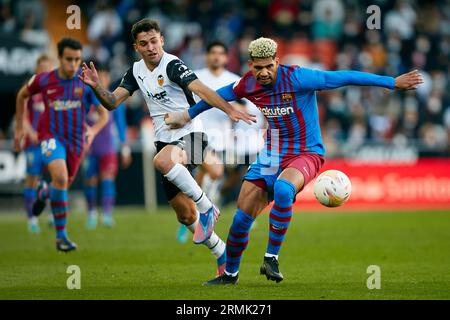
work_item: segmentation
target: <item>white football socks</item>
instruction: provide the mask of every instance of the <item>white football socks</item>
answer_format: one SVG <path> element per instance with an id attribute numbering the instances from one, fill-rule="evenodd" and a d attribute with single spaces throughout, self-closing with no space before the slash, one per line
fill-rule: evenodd
<path id="1" fill-rule="evenodd" d="M 203 243 L 205 245 L 209 248 L 211 252 L 217 259 L 224 253 L 226 245 L 225 244 L 214 231 L 211 236 L 208 240 Z M 196 227 L 198 223 L 198 213 L 197 215 L 197 219 L 193 224 L 186 226 L 193 234 L 195 231 Z"/>
<path id="2" fill-rule="evenodd" d="M 205 244 L 210 250 L 213 255 L 217 258 L 218 258 L 224 253 L 225 249 L 225 244 L 214 231 L 211 236 L 205 243 Z"/>
<path id="3" fill-rule="evenodd" d="M 182 165 L 177 163 L 165 176 L 166 178 L 178 187 L 181 191 L 192 199 L 196 204 L 199 211 L 203 213 L 212 207 L 212 204 L 190 173 L 186 167 Z"/>

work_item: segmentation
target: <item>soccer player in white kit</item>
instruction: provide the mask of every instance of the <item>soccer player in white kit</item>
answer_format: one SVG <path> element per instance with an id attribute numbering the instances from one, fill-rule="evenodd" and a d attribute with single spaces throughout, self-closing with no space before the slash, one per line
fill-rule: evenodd
<path id="1" fill-rule="evenodd" d="M 140 90 L 143 95 L 151 115 L 155 129 L 155 144 L 158 152 L 154 158 L 154 165 L 163 175 L 163 186 L 170 205 L 175 210 L 178 220 L 194 233 L 194 243 L 206 245 L 216 257 L 218 265 L 217 275 L 222 274 L 225 261 L 224 253 L 225 245 L 213 230 L 220 211 L 209 200 L 193 178 L 186 165 L 200 164 L 203 160 L 203 152 L 207 144 L 206 136 L 196 122 L 177 130 L 172 130 L 164 123 L 164 116 L 167 112 L 184 110 L 195 104 L 193 93 L 224 111 L 234 121 L 243 120 L 247 122 L 254 121 L 254 117 L 244 112 L 239 111 L 225 101 L 214 91 L 203 84 L 192 71 L 177 57 L 163 51 L 164 39 L 157 21 L 144 19 L 133 25 L 131 32 L 133 38 L 135 50 L 142 56 L 141 60 L 134 63 L 124 76 L 120 85 L 111 93 L 101 85 L 94 65 L 91 61 L 90 68 L 84 63 L 81 78 L 87 85 L 92 87 L 97 97 L 108 110 L 112 110 L 132 95 L 134 91 Z"/>
<path id="2" fill-rule="evenodd" d="M 258 129 L 262 129 L 265 122 L 264 118 L 254 104 L 245 99 L 234 103 L 238 109 L 245 110 L 259 117 L 257 123 L 248 124 L 241 122 L 233 123 L 225 113 L 215 108 L 205 111 L 198 116 L 202 121 L 203 128 L 208 136 L 208 148 L 213 150 L 208 153 L 207 152 L 205 162 L 199 167 L 200 171 L 197 176 L 197 180 L 207 192 L 210 198 L 217 199 L 220 185 L 218 180 L 223 176 L 224 166 L 230 158 L 230 165 L 240 164 L 244 164 L 245 156 L 254 153 L 256 154 L 259 150 L 252 150 L 258 142 Z M 228 62 L 228 49 L 226 45 L 219 41 L 214 41 L 207 46 L 206 55 L 206 63 L 207 67 L 194 72 L 200 80 L 213 90 L 217 90 L 230 83 L 234 83 L 241 77 L 225 68 Z M 255 143 L 245 143 L 244 139 Z"/>
<path id="3" fill-rule="evenodd" d="M 203 186 L 211 198 L 217 199 L 217 195 L 219 186 L 219 180 L 223 177 L 224 169 L 225 154 L 232 144 L 232 122 L 226 114 L 215 108 L 202 113 L 199 117 L 201 119 L 204 130 L 208 136 L 208 148 L 211 149 L 207 153 L 205 161 L 200 167 L 199 173 L 196 180 Z M 237 81 L 240 77 L 226 69 L 228 61 L 228 49 L 225 44 L 217 41 L 209 44 L 206 51 L 206 63 L 207 67 L 196 71 L 195 72 L 198 78 L 209 87 L 215 91 L 227 84 Z"/>

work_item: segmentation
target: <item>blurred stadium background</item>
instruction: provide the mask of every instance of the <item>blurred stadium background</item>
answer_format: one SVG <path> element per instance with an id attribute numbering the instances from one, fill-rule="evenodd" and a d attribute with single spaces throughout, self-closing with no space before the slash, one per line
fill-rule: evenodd
<path id="1" fill-rule="evenodd" d="M 250 41 L 260 36 L 268 36 L 278 40 L 280 60 L 284 63 L 327 70 L 350 69 L 395 76 L 413 69 L 420 70 L 425 82 L 418 90 L 402 93 L 374 88 L 353 87 L 318 93 L 318 101 L 322 133 L 327 151 L 327 163 L 324 169 L 333 168 L 345 172 L 353 182 L 353 193 L 349 202 L 340 210 L 363 212 L 368 210 L 387 211 L 425 209 L 450 211 L 450 0 L 425 1 L 287 0 L 158 0 L 77 1 L 63 0 L 0 0 L 0 213 L 23 211 L 22 191 L 25 172 L 25 157 L 12 151 L 13 125 L 16 92 L 32 73 L 37 56 L 46 51 L 56 58 L 55 42 L 68 34 L 82 40 L 85 61 L 94 60 L 109 66 L 113 80 L 118 81 L 137 57 L 132 47 L 130 33 L 131 25 L 145 16 L 160 21 L 166 41 L 165 50 L 178 56 L 194 70 L 205 66 L 204 55 L 207 43 L 218 39 L 229 46 L 229 70 L 239 74 L 246 72 L 247 48 Z M 133 206 L 151 212 L 166 212 L 166 202 L 150 160 L 154 152 L 152 127 L 146 106 L 138 93 L 127 101 L 127 136 L 132 147 L 133 163 L 128 169 L 119 171 L 117 187 L 117 206 Z M 315 201 L 311 185 L 301 195 L 296 203 L 298 210 L 326 210 Z M 80 179 L 71 187 L 71 211 L 84 212 L 85 207 Z M 65 26 L 69 14 L 65 11 L 74 3 L 81 8 L 81 30 L 68 30 Z M 365 10 L 373 3 L 381 8 L 381 30 L 370 30 L 365 26 L 369 15 Z M 443 250 L 448 244 L 448 215 L 429 214 L 435 219 L 431 223 L 442 224 L 443 229 L 429 229 L 443 236 L 439 241 Z M 221 202 L 232 207 L 240 185 L 236 183 L 234 192 Z M 427 213 L 410 220 L 412 230 L 423 223 Z M 449 265 L 447 260 L 440 262 L 442 268 Z M 229 225 L 225 221 L 222 227 L 224 233 Z M 119 224 L 126 220 L 121 216 Z M 167 238 L 174 236 L 175 230 Z"/>

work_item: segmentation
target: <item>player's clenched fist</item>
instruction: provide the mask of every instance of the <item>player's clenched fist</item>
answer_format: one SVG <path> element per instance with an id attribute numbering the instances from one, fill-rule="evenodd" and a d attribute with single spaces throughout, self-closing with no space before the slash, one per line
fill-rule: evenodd
<path id="1" fill-rule="evenodd" d="M 180 128 L 187 124 L 191 119 L 187 110 L 184 111 L 174 112 L 167 113 L 164 118 L 165 123 L 170 126 L 171 129 L 175 129 Z"/>
<path id="2" fill-rule="evenodd" d="M 419 70 L 413 70 L 413 71 L 401 75 L 395 78 L 395 89 L 398 90 L 410 90 L 417 89 L 418 85 L 422 84 L 423 83 L 423 79 L 421 75 L 418 71 Z"/>

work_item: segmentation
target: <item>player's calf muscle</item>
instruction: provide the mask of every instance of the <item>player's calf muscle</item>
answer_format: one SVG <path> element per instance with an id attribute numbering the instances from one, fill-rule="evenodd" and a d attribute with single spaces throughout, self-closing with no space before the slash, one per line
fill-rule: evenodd
<path id="1" fill-rule="evenodd" d="M 196 215 L 196 207 L 193 201 L 181 192 L 180 191 L 173 199 L 169 201 L 170 204 L 176 213 L 177 216 L 177 220 L 181 223 L 185 225 L 190 225 L 194 223 L 197 219 Z"/>
<path id="2" fill-rule="evenodd" d="M 196 221 L 196 215 L 195 210 L 181 211 L 180 212 L 176 210 L 177 218 L 178 222 L 184 225 L 188 226 L 192 224 Z"/>
<path id="3" fill-rule="evenodd" d="M 244 212 L 254 218 L 256 218 L 267 205 L 268 204 L 267 200 L 267 196 L 264 190 L 261 189 L 248 181 L 244 181 L 239 196 L 237 203 L 237 207 Z"/>

